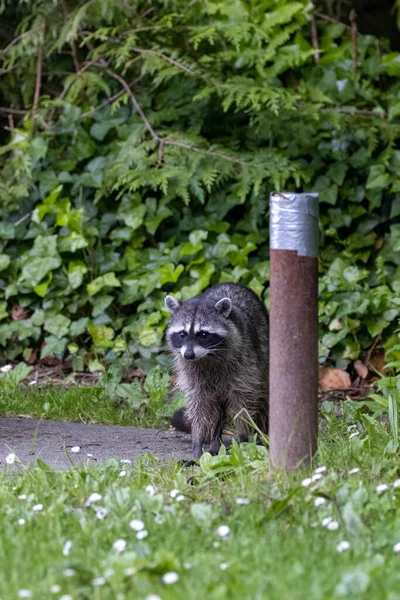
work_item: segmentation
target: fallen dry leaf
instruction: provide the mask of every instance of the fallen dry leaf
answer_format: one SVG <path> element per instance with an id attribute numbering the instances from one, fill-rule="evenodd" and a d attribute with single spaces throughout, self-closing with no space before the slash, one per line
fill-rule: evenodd
<path id="1" fill-rule="evenodd" d="M 358 375 L 363 379 L 365 379 L 368 375 L 369 371 L 367 366 L 360 360 L 355 360 L 354 363 L 354 367 Z"/>
<path id="2" fill-rule="evenodd" d="M 24 320 L 28 318 L 29 318 L 30 312 L 29 310 L 23 307 L 18 304 L 14 304 L 12 308 L 10 313 L 11 319 L 15 321 Z"/>
<path id="3" fill-rule="evenodd" d="M 384 373 L 388 371 L 385 367 L 386 363 L 385 352 L 383 348 L 379 348 L 381 349 L 377 349 L 371 357 L 369 361 L 369 363 L 374 369 L 380 373 Z"/>
<path id="4" fill-rule="evenodd" d="M 342 389 L 351 387 L 351 380 L 349 374 L 345 371 L 336 368 L 322 367 L 319 371 L 319 391 L 324 392 L 336 389 Z"/>

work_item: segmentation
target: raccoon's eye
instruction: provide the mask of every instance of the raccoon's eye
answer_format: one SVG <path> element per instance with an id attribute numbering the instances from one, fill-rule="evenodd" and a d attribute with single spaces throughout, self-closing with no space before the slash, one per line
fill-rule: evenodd
<path id="1" fill-rule="evenodd" d="M 181 338 L 185 338 L 187 335 L 188 334 L 184 331 L 180 331 L 182 332 L 179 332 L 179 337 Z"/>
<path id="2" fill-rule="evenodd" d="M 204 331 L 203 331 L 199 333 L 201 334 L 200 335 L 201 339 L 205 339 L 209 337 L 210 334 L 208 332 Z"/>

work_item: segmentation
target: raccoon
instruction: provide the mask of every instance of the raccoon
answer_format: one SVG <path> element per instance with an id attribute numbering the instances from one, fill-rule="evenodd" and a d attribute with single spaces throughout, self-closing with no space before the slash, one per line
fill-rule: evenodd
<path id="1" fill-rule="evenodd" d="M 222 283 L 209 288 L 204 293 L 182 303 L 171 296 L 166 296 L 165 305 L 172 316 L 166 334 L 168 346 L 173 355 L 178 388 L 184 392 L 186 397 L 186 408 L 175 413 L 171 423 L 180 430 L 192 433 L 193 458 L 200 458 L 204 446 L 211 453 L 218 453 L 224 423 L 228 416 L 234 420 L 240 441 L 247 441 L 252 428 L 249 422 L 249 416 L 263 433 L 268 431 L 269 342 L 269 323 L 267 313 L 263 303 L 253 291 L 241 285 L 232 283 Z"/>

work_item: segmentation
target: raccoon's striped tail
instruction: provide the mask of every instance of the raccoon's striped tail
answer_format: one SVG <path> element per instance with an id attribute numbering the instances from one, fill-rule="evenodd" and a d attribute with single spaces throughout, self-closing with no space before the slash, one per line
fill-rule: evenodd
<path id="1" fill-rule="evenodd" d="M 179 431 L 187 433 L 191 433 L 191 423 L 187 418 L 185 412 L 185 408 L 181 408 L 176 411 L 173 415 L 171 419 L 171 423 L 174 428 Z"/>

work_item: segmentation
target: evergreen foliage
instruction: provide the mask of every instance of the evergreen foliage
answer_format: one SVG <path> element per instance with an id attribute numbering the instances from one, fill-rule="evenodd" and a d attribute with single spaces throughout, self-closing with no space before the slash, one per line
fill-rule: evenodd
<path id="1" fill-rule="evenodd" d="M 166 361 L 159 353 L 167 317 L 162 301 L 167 292 L 187 299 L 217 281 L 245 282 L 268 302 L 268 196 L 273 189 L 319 191 L 323 237 L 320 296 L 321 360 L 339 360 L 344 367 L 383 331 L 389 346 L 396 344 L 400 283 L 399 89 L 400 55 L 372 36 L 358 36 L 356 45 L 345 27 L 316 18 L 319 52 L 313 48 L 310 31 L 313 6 L 309 1 L 263 0 L 163 0 L 122 2 L 118 0 L 28 0 L 3 6 L 3 18 L 17 27 L 2 33 L 0 92 L 3 98 L 0 114 L 10 130 L 0 148 L 0 235 L 1 239 L 0 346 L 7 357 L 32 361 L 38 354 L 72 358 L 75 368 L 99 369 L 102 360 Z"/>

